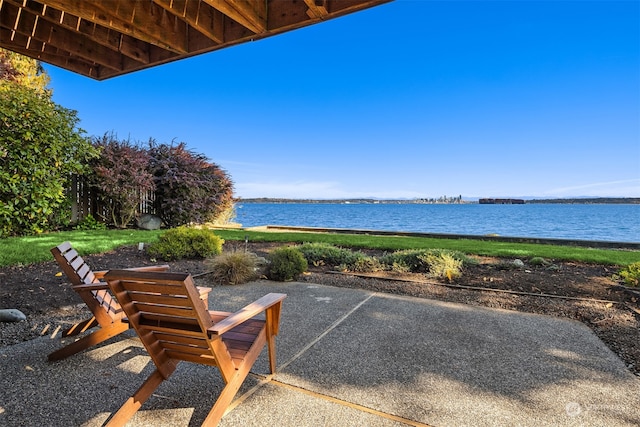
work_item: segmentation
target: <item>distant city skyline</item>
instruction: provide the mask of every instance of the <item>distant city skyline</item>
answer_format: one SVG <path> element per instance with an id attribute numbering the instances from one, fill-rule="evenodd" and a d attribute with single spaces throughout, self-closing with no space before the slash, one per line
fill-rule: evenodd
<path id="1" fill-rule="evenodd" d="M 99 82 L 44 64 L 51 78 L 54 102 L 79 112 L 80 127 L 96 137 L 108 132 L 132 141 L 185 142 L 188 148 L 204 155 L 227 171 L 234 184 L 236 198 L 346 199 L 351 198 L 405 199 L 460 195 L 466 198 L 640 197 L 640 1 L 436 1 L 398 0 L 381 6 L 280 35 Z"/>

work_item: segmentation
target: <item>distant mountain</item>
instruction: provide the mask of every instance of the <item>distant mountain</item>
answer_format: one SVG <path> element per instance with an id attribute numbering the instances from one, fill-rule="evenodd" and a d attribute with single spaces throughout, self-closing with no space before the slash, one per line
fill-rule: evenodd
<path id="1" fill-rule="evenodd" d="M 560 203 L 565 204 L 640 204 L 640 198 L 624 198 L 602 197 L 593 198 L 591 197 L 579 197 L 575 198 L 549 199 L 533 199 L 525 201 L 528 204 L 556 204 Z"/>
<path id="2" fill-rule="evenodd" d="M 320 204 L 470 204 L 479 203 L 479 199 L 475 198 L 459 197 L 444 197 L 436 199 L 435 198 L 413 199 L 388 199 L 366 198 L 340 199 L 299 199 L 277 198 L 238 198 L 237 203 L 270 203 L 274 204 L 297 203 Z M 586 197 L 563 198 L 551 199 L 538 199 L 534 197 L 518 197 L 526 204 L 640 204 L 640 198 Z M 502 198 L 497 200 L 514 200 L 517 198 Z"/>

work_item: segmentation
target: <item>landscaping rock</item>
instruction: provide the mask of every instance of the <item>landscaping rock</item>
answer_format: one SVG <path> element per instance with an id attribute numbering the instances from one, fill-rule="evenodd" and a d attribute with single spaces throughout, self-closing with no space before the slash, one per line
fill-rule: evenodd
<path id="1" fill-rule="evenodd" d="M 138 220 L 137 224 L 139 228 L 147 230 L 155 230 L 160 229 L 162 223 L 162 219 L 157 216 L 149 214 L 142 214 Z"/>
<path id="2" fill-rule="evenodd" d="M 15 309 L 0 309 L 0 322 L 18 322 L 25 321 L 27 316 L 19 310 Z"/>

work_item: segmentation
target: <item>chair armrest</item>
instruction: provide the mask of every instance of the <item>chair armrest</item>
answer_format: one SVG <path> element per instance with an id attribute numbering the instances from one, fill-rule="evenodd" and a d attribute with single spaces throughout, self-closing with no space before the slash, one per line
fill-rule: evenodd
<path id="1" fill-rule="evenodd" d="M 104 275 L 110 270 L 103 270 L 101 271 L 94 271 L 93 273 L 95 277 L 95 278 L 99 280 L 104 278 Z"/>
<path id="2" fill-rule="evenodd" d="M 215 335 L 221 335 L 249 319 L 275 305 L 280 303 L 286 298 L 286 294 L 274 293 L 270 293 L 250 304 L 223 320 L 217 323 L 208 329 L 209 332 Z"/>
<path id="3" fill-rule="evenodd" d="M 140 271 L 168 271 L 171 267 L 168 265 L 158 265 L 156 266 L 149 266 L 129 268 L 123 270 Z M 109 270 L 105 270 L 101 271 L 95 271 L 93 272 L 96 279 L 102 279 Z"/>
<path id="4" fill-rule="evenodd" d="M 72 285 L 71 288 L 77 292 L 83 291 L 104 290 L 108 290 L 109 288 L 108 284 L 105 282 L 99 282 L 95 283 L 87 284 L 76 285 Z"/>

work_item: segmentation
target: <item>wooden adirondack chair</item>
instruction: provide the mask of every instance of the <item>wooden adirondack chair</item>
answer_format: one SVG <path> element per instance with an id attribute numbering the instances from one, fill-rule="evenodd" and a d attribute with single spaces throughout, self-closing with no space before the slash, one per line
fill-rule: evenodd
<path id="1" fill-rule="evenodd" d="M 77 335 L 99 325 L 99 328 L 88 335 L 71 343 L 64 347 L 49 354 L 47 360 L 52 361 L 62 359 L 100 343 L 129 329 L 130 325 L 125 320 L 125 315 L 117 301 L 113 297 L 106 282 L 101 281 L 106 271 L 93 271 L 72 247 L 69 242 L 65 242 L 53 248 L 51 252 L 61 268 L 71 282 L 72 287 L 79 295 L 92 313 L 92 317 L 86 320 L 73 325 L 61 333 L 63 338 Z M 169 269 L 168 265 L 141 267 L 133 269 L 139 271 L 165 271 Z M 206 302 L 211 288 L 199 288 L 201 298 Z"/>
<path id="2" fill-rule="evenodd" d="M 110 270 L 105 278 L 156 366 L 156 370 L 108 421 L 107 426 L 124 425 L 144 403 L 157 387 L 173 373 L 181 360 L 217 367 L 226 384 L 202 425 L 209 426 L 217 425 L 264 347 L 267 343 L 271 373 L 275 372 L 276 363 L 275 348 L 275 337 L 278 333 L 281 307 L 285 294 L 270 293 L 234 313 L 208 311 L 200 301 L 191 276 L 187 273 L 145 272 L 118 270 Z M 253 317 L 264 312 L 265 320 Z"/>

